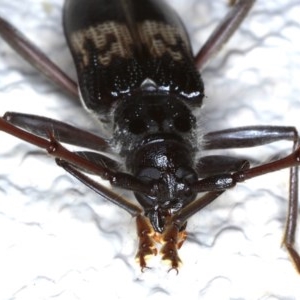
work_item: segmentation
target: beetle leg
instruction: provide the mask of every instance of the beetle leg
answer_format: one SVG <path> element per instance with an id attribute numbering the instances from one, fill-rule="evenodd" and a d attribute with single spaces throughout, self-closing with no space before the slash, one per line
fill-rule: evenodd
<path id="1" fill-rule="evenodd" d="M 297 150 L 299 146 L 299 136 L 297 131 L 294 127 L 274 126 L 247 126 L 249 127 L 244 127 L 229 129 L 208 133 L 205 137 L 206 141 L 206 149 L 231 148 L 238 148 L 258 146 L 282 140 L 293 141 L 293 149 L 294 153 L 284 160 L 280 160 L 269 164 L 250 169 L 248 171 L 240 173 L 238 176 L 244 180 L 270 172 L 274 170 L 285 166 L 285 162 L 293 161 L 297 165 L 299 161 L 299 149 Z M 298 217 L 298 166 L 291 166 L 290 173 L 289 201 L 287 219 L 285 233 L 284 231 L 283 243 L 290 255 L 298 271 L 300 274 L 300 256 L 294 247 L 297 221 Z M 210 159 L 203 158 L 203 162 L 199 161 L 198 169 L 204 172 L 209 169 L 205 166 L 210 162 L 214 162 L 214 166 L 218 164 L 215 158 Z M 217 166 L 209 170 L 220 171 Z"/>
<path id="2" fill-rule="evenodd" d="M 296 266 L 297 269 L 300 273 L 300 256 L 294 247 L 296 227 L 298 215 L 298 167 L 300 163 L 300 152 L 299 143 L 295 142 L 293 149 L 294 151 L 289 155 L 281 159 L 252 168 L 246 168 L 230 174 L 221 174 L 218 181 L 218 175 L 206 178 L 195 183 L 193 187 L 190 188 L 195 191 L 203 191 L 203 185 L 211 190 L 202 197 L 189 204 L 181 210 L 179 214 L 175 215 L 172 219 L 173 222 L 177 224 L 178 228 L 189 218 L 204 207 L 213 201 L 228 188 L 233 186 L 240 182 L 262 175 L 286 168 L 291 168 L 290 175 L 290 190 L 288 214 L 285 232 L 283 242 Z"/>
<path id="3" fill-rule="evenodd" d="M 21 56 L 40 72 L 54 83 L 75 97 L 75 99 L 78 99 L 78 93 L 77 84 L 56 65 L 43 53 L 32 43 L 17 29 L 5 20 L 0 17 L 0 36 Z"/>
<path id="4" fill-rule="evenodd" d="M 131 202 L 119 195 L 115 193 L 110 189 L 95 181 L 86 175 L 71 164 L 65 161 L 58 158 L 56 160 L 57 164 L 65 169 L 69 173 L 80 181 L 105 199 L 113 203 L 127 211 L 130 214 L 135 217 L 142 213 L 142 209 L 137 205 Z"/>
<path id="5" fill-rule="evenodd" d="M 240 148 L 253 147 L 267 144 L 279 141 L 285 140 L 294 142 L 294 144 L 297 143 L 299 138 L 298 133 L 295 127 L 287 126 L 244 126 L 246 127 L 231 128 L 223 130 L 206 133 L 204 137 L 206 150 L 213 149 L 219 149 Z"/>
<path id="6" fill-rule="evenodd" d="M 147 257 L 150 256 L 157 255 L 157 250 L 155 246 L 156 242 L 163 244 L 160 253 L 162 256 L 162 260 L 170 262 L 171 266 L 171 269 L 175 269 L 177 271 L 181 263 L 181 261 L 178 255 L 178 251 L 186 239 L 187 237 L 186 231 L 179 231 L 177 225 L 171 222 L 166 225 L 166 228 L 162 235 L 155 233 L 149 221 L 149 219 L 141 215 L 138 215 L 136 220 L 137 224 L 137 232 L 139 239 L 139 245 L 138 252 L 136 256 L 137 259 L 140 264 L 142 271 L 146 268 L 148 268 L 146 262 Z"/>
<path id="7" fill-rule="evenodd" d="M 299 166 L 295 166 L 290 169 L 290 175 L 289 198 L 288 213 L 287 217 L 286 226 L 283 239 L 283 243 L 290 255 L 299 273 L 300 273 L 300 258 L 299 254 L 294 247 L 295 241 L 296 230 L 298 217 L 298 198 L 299 170 Z M 299 146 L 299 142 L 294 144 L 293 150 L 295 151 Z"/>
<path id="8" fill-rule="evenodd" d="M 288 211 L 287 219 L 286 223 L 286 227 L 283 239 L 283 243 L 290 255 L 299 273 L 300 273 L 300 258 L 299 254 L 294 247 L 296 230 L 298 215 L 298 167 L 293 167 L 290 171 L 290 193 Z"/>
<path id="9" fill-rule="evenodd" d="M 157 250 L 155 246 L 155 241 L 154 237 L 155 233 L 147 217 L 140 215 L 136 217 L 137 230 L 137 234 L 139 238 L 139 244 L 138 251 L 136 255 L 136 258 L 139 263 L 141 267 L 142 273 L 145 268 L 148 268 L 146 262 L 146 258 L 149 256 L 157 255 Z"/>
<path id="10" fill-rule="evenodd" d="M 75 153 L 68 150 L 58 142 L 51 131 L 48 131 L 48 140 L 40 137 L 17 127 L 7 122 L 4 118 L 0 118 L 0 130 L 19 138 L 45 150 L 54 157 L 58 158 L 57 162 L 64 161 L 80 169 L 99 176 L 104 180 L 107 180 L 114 186 L 141 193 L 151 193 L 151 187 L 132 175 L 127 173 L 123 173 L 118 171 L 116 172 L 107 168 L 103 165 L 95 163 Z"/>
<path id="11" fill-rule="evenodd" d="M 288 251 L 299 273 L 300 273 L 300 256 L 294 246 L 295 240 L 296 229 L 298 216 L 298 176 L 300 157 L 300 148 L 297 148 L 293 153 L 286 157 L 282 159 L 260 166 L 253 168 L 234 174 L 237 182 L 246 180 L 260 175 L 278 170 L 287 167 L 291 167 L 290 172 L 289 202 L 285 233 L 284 234 L 283 243 Z M 295 143 L 293 150 L 294 149 L 299 146 L 299 143 Z"/>
<path id="12" fill-rule="evenodd" d="M 247 169 L 250 167 L 250 163 L 248 159 L 238 157 L 234 157 L 221 155 L 212 155 L 206 156 L 200 158 L 197 162 L 196 166 L 196 170 L 200 178 L 222 174 L 227 173 L 234 172 L 238 170 Z"/>
<path id="13" fill-rule="evenodd" d="M 107 151 L 111 150 L 108 140 L 84 130 L 78 128 L 63 122 L 49 118 L 35 115 L 21 113 L 11 112 L 6 112 L 2 118 L 11 124 L 12 124 L 36 135 L 47 138 L 49 137 L 49 131 L 53 132 L 54 135 L 58 137 L 59 141 L 65 143 L 78 146 L 100 151 Z"/>
<path id="14" fill-rule="evenodd" d="M 247 15 L 249 11 L 254 4 L 255 0 L 231 0 L 229 4 L 233 7 L 231 9 L 213 32 L 209 38 L 196 55 L 195 58 L 195 63 L 197 67 L 201 70 L 205 65 L 210 58 L 219 51 L 224 44 L 229 40 L 234 33 L 239 27 L 241 23 Z"/>
<path id="15" fill-rule="evenodd" d="M 180 249 L 187 238 L 187 233 L 184 229 L 184 231 L 180 231 L 178 235 L 177 249 Z"/>
<path id="16" fill-rule="evenodd" d="M 182 245 L 186 239 L 187 237 L 186 231 L 179 231 L 179 228 L 175 223 L 171 222 L 171 223 L 167 225 L 165 230 L 162 236 L 162 239 L 163 245 L 160 251 L 160 252 L 162 256 L 162 260 L 169 262 L 170 262 L 171 266 L 170 270 L 175 269 L 178 274 L 178 269 L 182 263 L 177 251 Z"/>

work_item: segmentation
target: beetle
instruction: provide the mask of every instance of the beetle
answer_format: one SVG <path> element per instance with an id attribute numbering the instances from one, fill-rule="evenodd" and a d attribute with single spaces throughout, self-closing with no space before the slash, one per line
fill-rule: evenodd
<path id="1" fill-rule="evenodd" d="M 123 208 L 136 219 L 139 242 L 137 258 L 143 271 L 147 267 L 146 256 L 157 254 L 156 242 L 164 243 L 161 249 L 162 259 L 170 262 L 171 268 L 177 270 L 181 262 L 177 252 L 187 237 L 185 230 L 189 218 L 237 183 L 263 174 L 286 168 L 291 168 L 290 185 L 290 202 L 284 242 L 298 270 L 300 266 L 299 255 L 293 247 L 297 217 L 297 193 L 299 154 L 299 138 L 295 127 L 248 126 L 207 133 L 203 136 L 198 133 L 199 121 L 198 112 L 202 105 L 204 94 L 204 85 L 198 72 L 231 36 L 248 13 L 255 1 L 251 0 L 232 1 L 230 11 L 198 53 L 194 57 L 186 31 L 177 14 L 162 1 L 150 0 L 141 2 L 137 0 L 124 1 L 66 0 L 64 10 L 64 31 L 77 69 L 79 93 L 82 103 L 103 125 L 106 131 L 111 132 L 111 139 L 107 140 L 101 134 L 95 135 L 64 123 L 44 117 L 8 112 L 0 120 L 0 129 L 46 150 L 55 157 L 57 164 L 104 198 Z M 73 95 L 77 95 L 77 84 L 71 80 L 5 20 L 0 19 L 0 34 L 14 48 L 44 74 Z M 285 158 L 256 167 L 250 167 L 249 161 L 240 158 L 224 156 L 201 156 L 201 148 L 206 150 L 257 146 L 281 140 L 293 141 L 293 153 Z M 118 193 L 105 187 L 90 177 L 88 173 L 96 175 L 110 182 L 111 186 L 133 191 L 138 204 L 121 197 Z M 63 147 L 61 142 L 90 149 L 72 152 Z M 115 158 L 121 158 L 122 164 Z"/>

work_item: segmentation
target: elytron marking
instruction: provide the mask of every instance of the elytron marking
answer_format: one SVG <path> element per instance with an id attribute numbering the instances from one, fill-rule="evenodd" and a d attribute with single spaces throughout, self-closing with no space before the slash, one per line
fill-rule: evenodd
<path id="1" fill-rule="evenodd" d="M 150 21 L 145 21 L 137 26 L 138 28 L 139 34 L 141 41 L 146 47 L 150 52 L 153 57 L 162 57 L 167 51 L 175 61 L 179 61 L 183 59 L 182 52 L 182 47 L 185 47 L 190 44 L 184 32 L 179 31 L 178 27 L 174 27 L 168 24 L 162 22 Z M 183 41 L 184 43 L 178 45 L 178 41 Z M 189 52 L 189 48 L 185 50 Z"/>
<path id="2" fill-rule="evenodd" d="M 126 25 L 120 24 L 116 22 L 111 21 L 109 22 L 102 23 L 96 26 L 92 26 L 87 29 L 82 30 L 74 33 L 71 37 L 72 44 L 76 52 L 82 55 L 82 59 L 83 67 L 87 67 L 91 63 L 90 60 L 91 58 L 89 54 L 90 49 L 88 48 L 94 47 L 98 51 L 97 59 L 99 64 L 106 66 L 108 66 L 113 58 L 115 56 L 123 58 L 128 58 L 132 57 L 132 49 L 133 41 L 129 31 Z"/>
<path id="3" fill-rule="evenodd" d="M 133 56 L 133 47 L 134 41 L 127 26 L 116 22 L 110 21 L 75 32 L 71 37 L 72 44 L 76 53 L 80 54 L 82 57 L 82 67 L 86 67 L 91 63 L 96 63 L 89 61 L 95 58 L 91 57 L 91 48 L 97 49 L 97 56 L 96 54 L 97 63 L 107 67 L 114 57 L 118 57 L 127 59 Z M 189 50 L 186 45 L 190 45 L 184 32 L 179 32 L 178 28 L 161 22 L 151 21 L 146 21 L 137 25 L 138 34 L 141 42 L 150 53 L 151 56 L 160 58 L 167 53 L 171 56 L 173 60 L 178 61 L 183 60 L 182 47 L 186 47 L 187 52 Z M 181 44 L 177 42 L 182 40 L 185 42 Z"/>

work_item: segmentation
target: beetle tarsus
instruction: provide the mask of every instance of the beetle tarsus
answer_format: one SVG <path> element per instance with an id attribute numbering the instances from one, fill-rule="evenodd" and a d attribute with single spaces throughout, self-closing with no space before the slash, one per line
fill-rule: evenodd
<path id="1" fill-rule="evenodd" d="M 163 234 L 162 239 L 163 245 L 160 252 L 162 256 L 162 260 L 169 262 L 171 266 L 170 270 L 175 269 L 178 275 L 178 268 L 179 268 L 181 264 L 181 260 L 178 255 L 178 251 L 177 250 L 181 247 L 187 236 L 185 231 L 179 233 L 179 229 L 174 223 L 170 223 L 166 228 L 164 233 Z"/>
<path id="2" fill-rule="evenodd" d="M 147 257 L 157 255 L 157 250 L 155 246 L 154 234 L 155 234 L 149 221 L 146 217 L 140 215 L 136 217 L 137 228 L 137 232 L 139 239 L 139 244 L 138 253 L 136 254 L 136 258 L 138 261 L 140 265 L 142 273 L 147 267 L 146 260 Z"/>

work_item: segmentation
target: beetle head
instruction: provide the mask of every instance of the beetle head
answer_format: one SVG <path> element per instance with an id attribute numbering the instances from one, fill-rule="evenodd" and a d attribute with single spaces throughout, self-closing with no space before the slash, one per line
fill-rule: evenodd
<path id="1" fill-rule="evenodd" d="M 196 195 L 190 188 L 190 185 L 197 180 L 197 175 L 191 166 L 192 162 L 189 154 L 182 144 L 172 141 L 159 141 L 140 148 L 136 157 L 140 163 L 140 167 L 136 170 L 135 175 L 141 180 L 151 187 L 151 193 L 147 194 L 135 193 L 136 198 L 143 207 L 146 215 L 150 220 L 155 231 L 162 232 L 165 227 L 166 220 L 181 210 L 182 208 L 195 199 Z"/>

